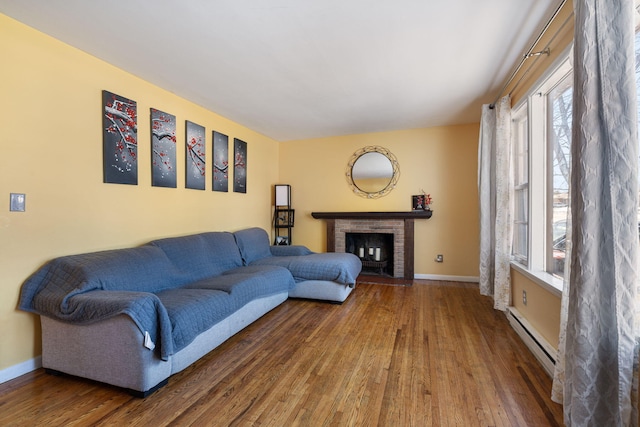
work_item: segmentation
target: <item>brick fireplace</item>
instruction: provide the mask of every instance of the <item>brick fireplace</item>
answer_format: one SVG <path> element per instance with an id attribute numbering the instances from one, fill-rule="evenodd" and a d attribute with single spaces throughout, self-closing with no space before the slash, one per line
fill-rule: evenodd
<path id="1" fill-rule="evenodd" d="M 346 233 L 372 233 L 393 234 L 393 277 L 402 278 L 413 281 L 414 275 L 414 219 L 427 219 L 431 217 L 431 211 L 419 211 L 417 212 L 313 212 L 312 217 L 326 220 L 327 232 L 327 252 L 347 252 L 345 247 L 346 241 Z"/>

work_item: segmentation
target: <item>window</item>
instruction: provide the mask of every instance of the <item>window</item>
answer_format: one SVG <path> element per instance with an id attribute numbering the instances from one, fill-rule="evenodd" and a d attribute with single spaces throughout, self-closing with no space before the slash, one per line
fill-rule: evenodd
<path id="1" fill-rule="evenodd" d="M 512 257 L 520 267 L 556 290 L 561 290 L 561 279 L 564 269 L 567 217 L 569 202 L 568 194 L 569 186 L 572 98 L 572 75 L 567 53 L 563 61 L 549 72 L 521 103 L 514 108 L 512 130 L 514 163 L 513 222 L 514 231 Z"/>
<path id="2" fill-rule="evenodd" d="M 513 143 L 514 175 L 514 198 L 513 196 L 514 210 L 513 255 L 514 259 L 523 265 L 528 265 L 528 221 L 529 211 L 528 204 L 529 200 L 528 183 L 529 176 L 528 167 L 528 112 L 527 105 L 525 102 L 513 115 L 513 119 L 512 134 L 514 139 Z"/>
<path id="3" fill-rule="evenodd" d="M 552 68 L 519 104 L 514 107 L 512 132 L 514 155 L 514 203 L 514 234 L 512 255 L 515 267 L 538 282 L 561 292 L 565 261 L 566 236 L 569 211 L 569 179 L 571 160 L 571 138 L 573 85 L 572 68 L 567 53 L 558 65 Z M 638 124 L 640 133 L 640 31 L 637 31 L 635 41 L 636 67 L 636 85 L 638 93 Z M 640 206 L 638 212 L 638 230 L 640 235 Z"/>

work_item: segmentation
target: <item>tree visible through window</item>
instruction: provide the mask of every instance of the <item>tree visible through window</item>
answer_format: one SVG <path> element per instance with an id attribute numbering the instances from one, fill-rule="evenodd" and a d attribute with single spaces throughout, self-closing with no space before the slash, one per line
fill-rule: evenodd
<path id="1" fill-rule="evenodd" d="M 548 147 L 551 160 L 550 176 L 548 178 L 548 203 L 551 208 L 547 210 L 548 215 L 547 242 L 547 272 L 563 277 L 564 270 L 566 243 L 567 219 L 569 205 L 569 191 L 571 156 L 572 97 L 573 93 L 572 80 L 572 72 L 562 79 L 560 83 L 551 90 L 547 96 L 548 108 Z"/>

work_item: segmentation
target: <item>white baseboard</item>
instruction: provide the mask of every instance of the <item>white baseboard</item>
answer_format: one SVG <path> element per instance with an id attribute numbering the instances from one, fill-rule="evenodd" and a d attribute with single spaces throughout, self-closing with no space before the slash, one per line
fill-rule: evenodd
<path id="1" fill-rule="evenodd" d="M 449 281 L 468 282 L 472 282 L 479 283 L 479 277 L 469 276 L 460 276 L 444 275 L 422 274 L 414 274 L 414 279 L 421 279 L 443 281 Z"/>
<path id="2" fill-rule="evenodd" d="M 42 367 L 42 363 L 41 356 L 37 357 L 10 367 L 0 371 L 0 384 L 11 380 Z"/>
<path id="3" fill-rule="evenodd" d="M 507 317 L 512 327 L 541 364 L 549 376 L 553 377 L 555 366 L 555 362 L 557 355 L 557 349 L 550 345 L 532 326 L 519 312 L 515 307 L 509 307 L 507 313 Z"/>

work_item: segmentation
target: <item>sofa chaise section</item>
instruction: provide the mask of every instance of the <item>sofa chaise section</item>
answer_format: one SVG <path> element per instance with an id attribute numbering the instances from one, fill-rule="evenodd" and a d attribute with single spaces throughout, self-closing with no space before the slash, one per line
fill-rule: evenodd
<path id="1" fill-rule="evenodd" d="M 362 268 L 362 263 L 358 257 L 349 253 L 315 253 L 303 246 L 284 246 L 270 245 L 269 237 L 265 230 L 258 228 L 248 228 L 234 233 L 244 264 L 250 266 L 279 266 L 288 269 L 292 274 L 296 283 L 295 287 L 289 291 L 289 297 L 322 300 L 338 303 L 343 303 L 355 287 L 356 279 Z"/>

